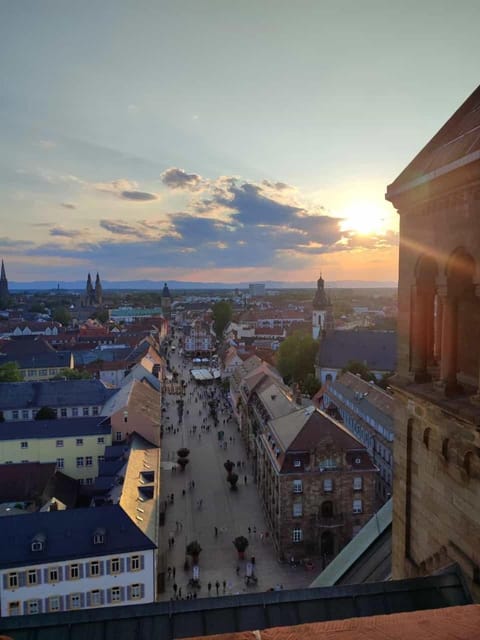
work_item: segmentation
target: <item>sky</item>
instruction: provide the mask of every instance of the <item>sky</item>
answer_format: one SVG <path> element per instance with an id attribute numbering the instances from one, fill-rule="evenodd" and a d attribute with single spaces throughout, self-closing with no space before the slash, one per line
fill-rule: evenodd
<path id="1" fill-rule="evenodd" d="M 0 0 L 0 257 L 4 259 L 10 281 L 85 279 L 88 271 L 99 271 L 103 280 L 174 280 L 231 282 L 273 280 L 314 282 L 320 273 L 328 280 L 397 280 L 398 222 L 394 208 L 384 200 L 385 189 L 478 85 L 480 2 L 476 0 L 294 0 L 74 0 Z"/>

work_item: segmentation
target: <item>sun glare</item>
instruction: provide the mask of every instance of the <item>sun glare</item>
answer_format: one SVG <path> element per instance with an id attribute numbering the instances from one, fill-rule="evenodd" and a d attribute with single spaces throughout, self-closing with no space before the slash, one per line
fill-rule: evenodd
<path id="1" fill-rule="evenodd" d="M 389 226 L 387 221 L 388 215 L 378 204 L 367 202 L 352 202 L 341 211 L 340 215 L 343 219 L 341 225 L 341 231 L 351 231 L 357 234 L 362 235 L 384 234 Z"/>

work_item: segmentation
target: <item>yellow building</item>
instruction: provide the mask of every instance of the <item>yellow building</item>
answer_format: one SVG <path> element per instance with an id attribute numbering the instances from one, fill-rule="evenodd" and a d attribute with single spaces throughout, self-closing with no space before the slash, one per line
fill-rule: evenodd
<path id="1" fill-rule="evenodd" d="M 92 484 L 98 473 L 99 464 L 104 458 L 105 447 L 111 445 L 111 427 L 109 418 L 89 417 L 31 421 L 7 422 L 0 424 L 0 464 L 7 464 L 27 462 L 56 462 L 58 470 L 73 478 L 80 480 L 84 484 Z"/>

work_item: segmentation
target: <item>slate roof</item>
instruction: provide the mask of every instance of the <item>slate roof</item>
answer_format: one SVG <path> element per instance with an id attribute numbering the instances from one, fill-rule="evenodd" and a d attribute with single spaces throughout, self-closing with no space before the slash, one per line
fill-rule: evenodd
<path id="1" fill-rule="evenodd" d="M 156 548 L 155 546 L 130 519 L 119 505 L 33 513 L 27 515 L 7 517 L 2 519 L 0 554 L 0 569 L 52 562 L 61 562 L 69 559 L 131 552 Z M 32 540 L 40 533 L 46 538 L 43 551 L 31 551 Z M 105 530 L 105 542 L 101 544 L 93 544 L 93 533 L 100 528 Z"/>
<path id="2" fill-rule="evenodd" d="M 396 369 L 397 334 L 393 331 L 380 331 L 358 330 L 347 331 L 335 330 L 324 337 L 321 341 L 316 361 L 318 366 L 322 368 L 341 369 L 353 360 L 365 363 L 370 370 L 390 372 Z"/>
<path id="3" fill-rule="evenodd" d="M 448 607 L 444 614 L 455 620 L 455 628 L 458 640 L 470 640 L 478 630 L 478 613 L 475 618 L 477 627 L 473 631 L 470 624 L 463 635 L 462 619 L 472 611 L 470 605 L 472 601 L 459 570 L 454 569 L 444 574 L 423 578 L 337 587 L 284 591 L 260 592 L 236 596 L 229 596 L 122 606 L 30 616 L 9 617 L 2 619 L 2 631 L 11 635 L 17 640 L 74 640 L 85 637 L 96 638 L 114 638 L 118 640 L 143 640 L 183 638 L 213 634 L 244 632 L 285 626 L 290 638 L 297 638 L 294 625 L 326 621 L 341 621 L 354 617 L 358 620 L 370 616 Z M 337 622 L 336 630 L 342 630 L 342 622 Z M 254 637 L 243 635 L 251 640 L 260 637 L 257 632 Z M 415 635 L 403 637 L 419 637 L 418 626 Z M 388 636 L 384 633 L 380 640 L 385 640 Z M 459 610 L 451 609 L 456 606 L 462 606 Z M 353 638 L 367 637 L 358 635 Z M 436 639 L 442 636 L 433 635 Z M 478 606 L 473 611 L 478 612 Z"/>
<path id="4" fill-rule="evenodd" d="M 111 433 L 110 419 L 103 417 L 80 417 L 78 418 L 59 418 L 51 420 L 44 420 L 16 421 L 0 423 L 0 441 L 56 438 L 60 438 L 95 435 L 107 435 Z"/>
<path id="5" fill-rule="evenodd" d="M 397 194 L 439 177 L 449 171 L 463 165 L 480 159 L 480 85 L 442 127 L 401 173 L 387 189 L 387 199 L 391 199 Z"/>
<path id="6" fill-rule="evenodd" d="M 0 364 L 13 361 L 17 362 L 21 369 L 31 368 L 70 367 L 71 351 L 57 351 L 45 341 L 36 337 L 34 338 L 28 337 L 26 338 L 16 338 L 2 342 L 0 354 Z"/>
<path id="7" fill-rule="evenodd" d="M 103 405 L 109 397 L 115 394 L 116 390 L 107 388 L 100 380 L 53 380 L 49 381 L 5 383 L 0 384 L 0 410 L 38 408 L 45 406 L 54 408 L 61 407 Z"/>

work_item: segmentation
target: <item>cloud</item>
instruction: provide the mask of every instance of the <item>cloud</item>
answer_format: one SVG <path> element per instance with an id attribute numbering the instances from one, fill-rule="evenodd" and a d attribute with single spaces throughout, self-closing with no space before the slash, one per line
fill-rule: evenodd
<path id="1" fill-rule="evenodd" d="M 73 203 L 67 202 L 63 202 L 59 205 L 62 206 L 64 208 L 68 209 L 73 210 L 77 208 L 77 205 Z"/>
<path id="2" fill-rule="evenodd" d="M 134 201 L 148 201 L 155 200 L 159 197 L 155 194 L 138 190 L 138 183 L 125 179 L 119 179 L 105 183 L 96 183 L 93 185 L 96 190 L 102 192 L 110 193 L 122 199 Z"/>
<path id="3" fill-rule="evenodd" d="M 46 139 L 42 139 L 38 141 L 38 146 L 39 146 L 45 149 L 52 149 L 56 147 L 57 145 L 54 141 Z"/>
<path id="4" fill-rule="evenodd" d="M 103 219 L 99 221 L 99 226 L 113 234 L 124 235 L 131 235 L 138 236 L 138 230 L 133 226 L 124 222 L 120 221 L 114 221 Z"/>
<path id="5" fill-rule="evenodd" d="M 179 168 L 171 168 L 163 172 L 160 177 L 163 183 L 168 187 L 172 189 L 184 189 L 192 191 L 198 190 L 202 185 L 202 179 L 200 175 L 193 173 L 190 174 Z"/>
<path id="6" fill-rule="evenodd" d="M 156 200 L 157 198 L 156 194 L 146 192 L 136 191 L 123 191 L 119 194 L 121 198 L 129 200 L 144 201 Z"/>
<path id="7" fill-rule="evenodd" d="M 76 238 L 82 232 L 72 229 L 66 229 L 62 227 L 52 227 L 49 232 L 50 235 L 55 237 Z"/>

